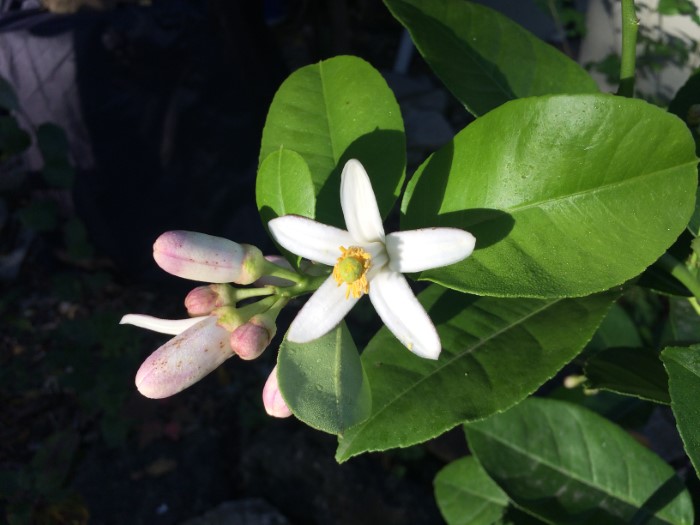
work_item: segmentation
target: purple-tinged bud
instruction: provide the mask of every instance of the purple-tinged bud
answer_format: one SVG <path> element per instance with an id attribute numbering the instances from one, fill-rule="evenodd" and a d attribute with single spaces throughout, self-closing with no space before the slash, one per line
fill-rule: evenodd
<path id="1" fill-rule="evenodd" d="M 155 261 L 166 272 L 186 279 L 214 283 L 234 282 L 238 284 L 250 284 L 262 275 L 265 261 L 259 249 L 251 245 L 239 244 L 227 239 L 189 231 L 170 231 L 161 235 L 155 242 L 153 248 Z"/>
<path id="2" fill-rule="evenodd" d="M 219 307 L 232 305 L 236 302 L 234 289 L 228 285 L 224 284 L 213 284 L 206 286 L 201 286 L 194 289 L 186 296 L 184 303 L 189 315 L 194 316 L 208 315 L 214 310 Z"/>
<path id="3" fill-rule="evenodd" d="M 208 315 L 201 321 L 170 340 L 150 355 L 141 366 L 136 375 L 135 384 L 140 393 L 146 397 L 156 399 L 168 397 L 179 392 L 200 380 L 233 355 L 229 345 L 229 332 L 217 324 L 217 317 Z"/>
<path id="4" fill-rule="evenodd" d="M 273 319 L 271 322 L 268 315 L 263 314 L 253 316 L 248 322 L 239 327 L 231 333 L 230 340 L 230 346 L 233 352 L 239 356 L 242 360 L 253 360 L 260 356 L 268 346 L 276 333 L 276 326 Z"/>
<path id="5" fill-rule="evenodd" d="M 275 366 L 269 376 L 263 389 L 262 397 L 265 409 L 268 415 L 279 418 L 285 418 L 292 415 L 291 411 L 284 400 L 279 389 L 277 374 L 277 366 Z"/>

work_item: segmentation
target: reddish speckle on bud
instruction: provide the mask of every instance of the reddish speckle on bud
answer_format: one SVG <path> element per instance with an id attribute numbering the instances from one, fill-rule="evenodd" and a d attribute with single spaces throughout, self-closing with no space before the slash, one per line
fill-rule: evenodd
<path id="1" fill-rule="evenodd" d="M 269 376 L 263 389 L 262 397 L 266 412 L 271 416 L 281 418 L 285 418 L 292 415 L 291 411 L 284 400 L 279 389 L 277 374 L 277 366 L 275 366 Z"/>
<path id="2" fill-rule="evenodd" d="M 135 384 L 140 393 L 146 397 L 157 399 L 171 396 L 199 381 L 233 355 L 228 343 L 229 332 L 217 324 L 216 316 L 207 316 L 201 321 L 170 340 L 150 355 L 141 366 L 136 375 Z"/>
<path id="3" fill-rule="evenodd" d="M 253 246 L 239 244 L 227 239 L 189 231 L 170 231 L 161 235 L 153 245 L 155 262 L 166 272 L 186 279 L 214 283 L 225 283 L 250 284 L 263 274 L 264 259 L 260 250 Z"/>
<path id="4" fill-rule="evenodd" d="M 244 360 L 251 360 L 255 359 L 261 355 L 270 343 L 276 332 L 276 327 L 274 321 L 270 322 L 265 315 L 258 315 L 252 317 L 249 321 L 239 327 L 231 333 L 230 340 L 230 344 L 232 351 Z"/>

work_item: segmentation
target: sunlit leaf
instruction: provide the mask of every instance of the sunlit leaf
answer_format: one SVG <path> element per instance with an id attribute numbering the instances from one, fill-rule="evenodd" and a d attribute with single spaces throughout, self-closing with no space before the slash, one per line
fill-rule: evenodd
<path id="1" fill-rule="evenodd" d="M 512 101 L 476 120 L 424 163 L 409 183 L 402 207 L 402 229 L 437 226 L 453 226 L 469 230 L 477 239 L 475 252 L 462 263 L 421 273 L 421 277 L 462 291 L 495 296 L 555 297 L 584 295 L 616 286 L 634 277 L 659 258 L 685 228 L 693 211 L 697 181 L 696 159 L 692 140 L 685 125 L 673 116 L 645 102 L 606 95 L 544 96 Z"/>
<path id="2" fill-rule="evenodd" d="M 372 181 L 381 213 L 385 217 L 395 202 L 404 179 L 406 147 L 402 116 L 393 93 L 377 70 L 360 58 L 349 56 L 340 56 L 301 68 L 288 77 L 278 90 L 269 110 L 263 134 L 260 155 L 261 163 L 271 154 L 282 147 L 299 153 L 308 164 L 316 194 L 316 216 L 320 222 L 344 226 L 338 200 L 341 171 L 346 161 L 354 157 L 362 162 Z"/>
<path id="3" fill-rule="evenodd" d="M 591 337 L 617 293 L 607 293 L 576 299 L 502 299 L 470 296 L 432 286 L 418 296 L 437 327 L 442 343 L 442 353 L 437 361 L 419 358 L 411 353 L 385 328 L 379 331 L 362 354 L 362 361 L 372 389 L 372 413 L 365 422 L 348 430 L 339 443 L 336 457 L 340 462 L 362 452 L 407 446 L 430 439 L 463 422 L 483 418 L 512 406 L 534 391 L 573 358 Z"/>

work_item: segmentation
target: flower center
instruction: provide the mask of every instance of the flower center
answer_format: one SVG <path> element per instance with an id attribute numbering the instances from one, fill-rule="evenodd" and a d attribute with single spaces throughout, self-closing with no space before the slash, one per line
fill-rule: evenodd
<path id="1" fill-rule="evenodd" d="M 333 270 L 333 276 L 339 286 L 345 283 L 347 284 L 346 299 L 352 294 L 353 298 L 358 298 L 369 292 L 369 283 L 366 276 L 368 270 L 371 265 L 371 255 L 360 247 L 354 247 L 346 248 L 342 246 L 340 248 L 342 255 L 338 258 Z"/>

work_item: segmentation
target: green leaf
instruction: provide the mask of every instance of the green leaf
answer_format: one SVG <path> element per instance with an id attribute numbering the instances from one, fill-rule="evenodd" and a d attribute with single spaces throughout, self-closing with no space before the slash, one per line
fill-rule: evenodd
<path id="1" fill-rule="evenodd" d="M 421 278 L 478 295 L 543 297 L 581 296 L 616 286 L 634 277 L 659 258 L 685 228 L 693 210 L 697 178 L 695 150 L 687 128 L 676 118 L 646 102 L 607 95 L 545 96 L 512 101 L 473 122 L 423 164 L 409 183 L 402 206 L 402 229 L 451 225 L 468 230 L 477 238 L 475 253 L 463 262 L 421 273 Z"/>
<path id="2" fill-rule="evenodd" d="M 357 350 L 345 323 L 341 323 L 335 330 L 312 342 L 303 344 L 283 341 L 278 356 L 278 379 L 280 390 L 285 401 L 296 417 L 313 428 L 335 434 L 342 434 L 348 428 L 363 421 L 371 412 L 371 392 Z"/>
<path id="3" fill-rule="evenodd" d="M 481 419 L 518 403 L 550 378 L 576 355 L 590 338 L 618 293 L 607 293 L 576 299 L 503 299 L 469 296 L 432 286 L 418 296 L 436 326 L 444 349 L 436 362 L 412 355 L 385 327 L 379 331 L 362 354 L 362 361 L 372 389 L 372 414 L 365 422 L 347 431 L 340 443 L 335 457 L 341 462 L 361 452 L 408 446 L 430 439 L 463 422 Z"/>
<path id="4" fill-rule="evenodd" d="M 311 173 L 317 199 L 315 216 L 321 222 L 344 227 L 339 201 L 340 173 L 346 161 L 352 158 L 360 160 L 370 176 L 382 217 L 386 216 L 395 202 L 404 181 L 406 147 L 403 123 L 399 107 L 392 92 L 377 70 L 360 58 L 349 56 L 340 56 L 301 68 L 288 77 L 276 93 L 268 113 L 261 144 L 260 162 L 282 147 L 299 153 L 307 163 Z"/>
<path id="5" fill-rule="evenodd" d="M 436 74 L 456 97 L 474 116 L 479 116 L 512 99 L 546 94 L 598 92 L 596 84 L 587 72 L 572 60 L 506 17 L 484 6 L 462 0 L 384 0 L 392 13 L 409 31 L 417 49 Z"/>
<path id="6" fill-rule="evenodd" d="M 696 471 L 700 474 L 700 405 L 697 401 L 700 397 L 700 345 L 694 345 L 689 347 L 669 347 L 662 352 L 661 356 L 669 377 L 669 389 L 672 402 L 672 408 L 685 449 Z"/>
<path id="7" fill-rule="evenodd" d="M 584 372 L 588 380 L 588 385 L 592 388 L 609 390 L 620 394 L 633 396 L 658 403 L 669 404 L 671 400 L 668 391 L 668 378 L 661 361 L 656 351 L 645 348 L 613 347 L 598 352 L 585 363 Z"/>
<path id="8" fill-rule="evenodd" d="M 469 445 L 489 476 L 493 478 L 515 504 L 549 522 L 563 525 L 587 523 L 601 525 L 629 523 L 689 525 L 693 523 L 693 508 L 689 494 L 671 467 L 620 428 L 594 413 L 576 405 L 547 399 L 531 398 L 504 413 L 466 426 Z"/>
<path id="9" fill-rule="evenodd" d="M 265 226 L 271 220 L 277 217 L 289 214 L 294 214 L 314 218 L 315 208 L 315 196 L 313 183 L 309 169 L 302 156 L 293 151 L 281 148 L 266 157 L 259 168 L 256 183 L 256 197 L 258 209 Z"/>
<path id="10" fill-rule="evenodd" d="M 673 346 L 688 345 L 700 343 L 700 317 L 695 309 L 692 305 L 689 299 L 672 297 L 668 299 L 669 312 L 668 321 L 664 341 Z"/>
<path id="11" fill-rule="evenodd" d="M 498 521 L 503 515 L 509 502 L 507 496 L 487 474 L 473 456 L 468 456 L 455 461 L 449 464 L 438 473 L 434 480 L 435 498 L 444 519 L 450 525 L 490 525 Z"/>
<path id="12" fill-rule="evenodd" d="M 3 108 L 7 110 L 14 111 L 19 110 L 19 102 L 15 92 L 13 88 L 10 84 L 4 77 L 0 76 L 0 108 Z"/>
<path id="13" fill-rule="evenodd" d="M 611 308 L 588 345 L 586 350 L 602 350 L 607 348 L 619 346 L 638 347 L 642 346 L 642 341 L 640 337 L 635 324 L 624 308 L 616 302 Z"/>

